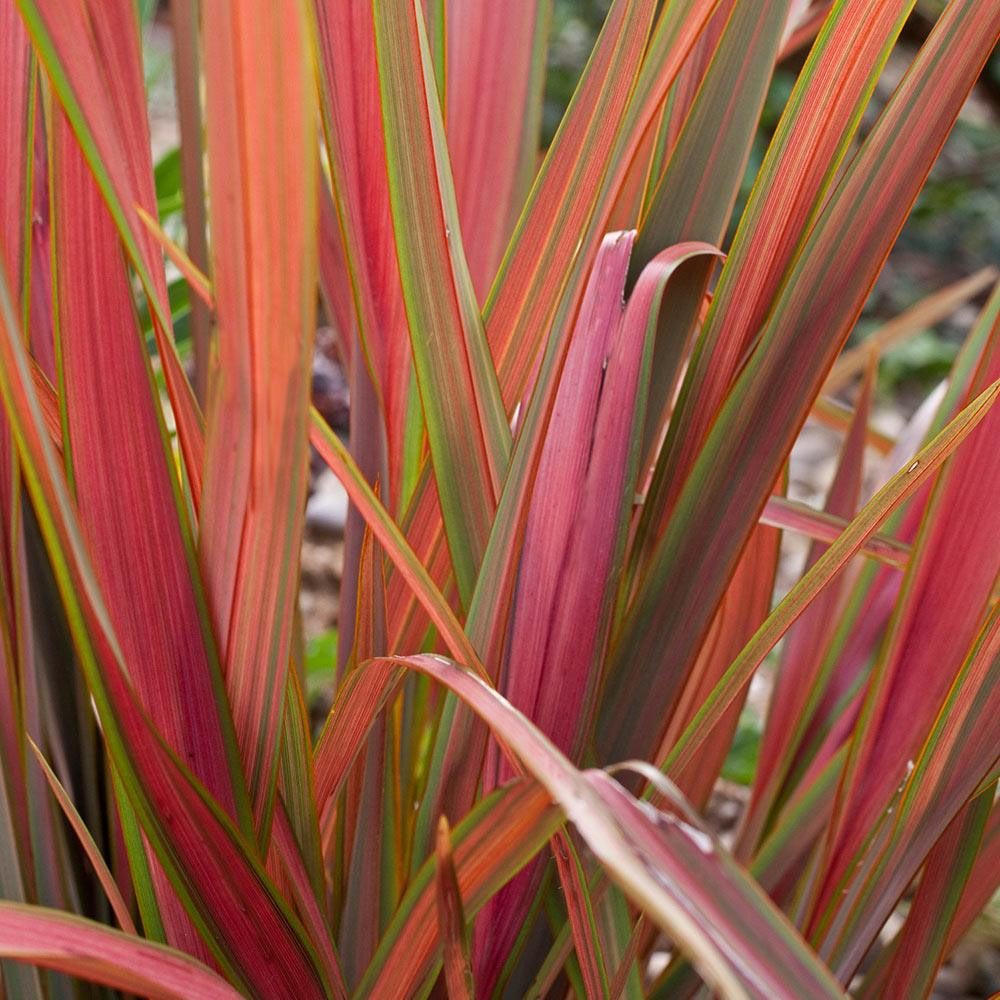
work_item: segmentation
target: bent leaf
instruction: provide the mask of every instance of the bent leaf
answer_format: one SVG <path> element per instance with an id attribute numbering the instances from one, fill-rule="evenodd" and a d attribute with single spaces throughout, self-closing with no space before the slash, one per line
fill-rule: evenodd
<path id="1" fill-rule="evenodd" d="M 237 1000 L 242 995 L 209 968 L 182 952 L 113 930 L 95 922 L 50 909 L 0 901 L 0 953 L 3 957 L 28 962 L 110 987 L 160 1000 L 187 1000 L 194 996 L 208 1000 Z"/>

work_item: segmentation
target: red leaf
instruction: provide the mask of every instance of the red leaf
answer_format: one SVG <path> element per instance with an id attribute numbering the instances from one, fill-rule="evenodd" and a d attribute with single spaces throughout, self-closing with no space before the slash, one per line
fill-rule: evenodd
<path id="1" fill-rule="evenodd" d="M 34 964 L 127 992 L 162 1000 L 187 1000 L 196 996 L 205 1000 L 237 1000 L 242 995 L 211 970 L 187 955 L 152 942 L 116 931 L 88 920 L 45 908 L 0 902 L 0 956 Z"/>

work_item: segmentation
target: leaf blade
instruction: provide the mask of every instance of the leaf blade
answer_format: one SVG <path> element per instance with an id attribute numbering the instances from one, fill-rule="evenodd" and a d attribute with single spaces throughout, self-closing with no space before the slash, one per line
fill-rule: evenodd
<path id="1" fill-rule="evenodd" d="M 510 446 L 510 432 L 464 253 L 442 121 L 419 7 L 401 0 L 373 5 L 391 209 L 412 351 L 445 528 L 460 595 L 468 601 L 485 547 Z"/>
<path id="2" fill-rule="evenodd" d="M 0 901 L 0 954 L 116 988 L 166 1000 L 178 1000 L 195 995 L 211 1000 L 235 1000 L 241 995 L 208 967 L 181 952 L 113 930 L 95 922 L 47 908 Z"/>
<path id="3" fill-rule="evenodd" d="M 314 154 L 312 149 L 311 84 L 304 5 L 296 0 L 274 3 L 207 6 L 204 14 L 206 101 L 213 281 L 218 319 L 219 363 L 210 389 L 199 554 L 258 831 L 266 845 L 273 799 L 297 589 L 296 573 L 303 529 L 307 460 L 308 389 L 311 372 L 316 270 Z"/>

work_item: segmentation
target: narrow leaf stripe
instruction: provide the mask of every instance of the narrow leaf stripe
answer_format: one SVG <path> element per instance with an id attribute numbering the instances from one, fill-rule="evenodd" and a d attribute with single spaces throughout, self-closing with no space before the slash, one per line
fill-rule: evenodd
<path id="1" fill-rule="evenodd" d="M 768 501 L 760 517 L 761 522 L 788 531 L 792 531 L 820 542 L 833 542 L 849 523 L 847 519 L 822 511 L 818 511 L 800 502 L 774 495 Z M 865 544 L 861 552 L 868 557 L 898 568 L 905 568 L 912 551 L 910 545 L 886 534 L 875 534 Z"/>
<path id="2" fill-rule="evenodd" d="M 640 742 L 658 729 L 677 684 L 688 670 L 742 549 L 826 375 L 856 319 L 916 195 L 1000 31 L 1000 4 L 959 0 L 947 8 L 872 132 L 849 166 L 793 264 L 755 350 L 720 409 L 655 552 L 615 644 L 615 674 L 607 692 L 608 726 L 599 737 L 600 753 L 609 760 L 649 752 Z M 637 689 L 646 692 L 639 714 L 624 714 L 618 701 Z M 697 583 L 690 577 L 691 566 L 698 566 Z M 837 281 L 830 278 L 835 263 Z"/>
<path id="3" fill-rule="evenodd" d="M 149 302 L 157 344 L 187 472 L 195 493 L 200 493 L 203 447 L 200 412 L 173 343 L 165 274 L 158 246 L 140 222 L 135 206 L 140 205 L 152 216 L 156 211 L 140 43 L 135 4 L 129 0 L 87 0 L 69 5 L 53 0 L 16 0 L 42 64 L 75 132 Z"/>
<path id="4" fill-rule="evenodd" d="M 705 241 L 714 245 L 722 242 L 744 172 L 763 105 L 789 0 L 763 0 L 753 5 L 726 2 L 715 13 L 671 98 L 671 112 L 684 111 L 684 121 L 641 221 L 629 277 L 630 288 L 646 264 L 663 248 L 683 241 Z M 704 266 L 678 288 L 671 309 L 662 316 L 654 354 L 643 461 L 653 461 L 664 418 L 674 402 L 676 384 L 688 356 L 691 339 L 702 307 L 710 270 Z M 636 538 L 637 556 L 646 548 L 642 530 L 659 508 L 662 485 L 655 477 Z M 693 89 L 697 82 L 688 113 L 681 87 Z M 702 61 L 709 61 L 702 75 Z"/>
<path id="5" fill-rule="evenodd" d="M 268 995 L 282 982 L 302 982 L 322 994 L 324 989 L 316 961 L 302 929 L 268 880 L 253 851 L 206 792 L 168 750 L 142 710 L 126 678 L 123 657 L 96 579 L 34 390 L 29 361 L 5 275 L 0 270 L 0 393 L 17 442 L 26 482 L 38 518 L 73 639 L 115 771 L 129 797 L 145 835 L 197 929 L 232 982 Z"/>
<path id="6" fill-rule="evenodd" d="M 683 768 L 690 760 L 702 741 L 769 651 L 811 601 L 856 552 L 884 519 L 923 484 L 988 413 L 1000 394 L 1000 380 L 978 396 L 922 450 L 910 465 L 899 472 L 863 507 L 838 539 L 789 592 L 734 661 L 667 757 L 664 766 L 667 771 Z"/>
<path id="7" fill-rule="evenodd" d="M 235 5 L 208 3 L 203 11 L 213 282 L 218 318 L 219 363 L 210 390 L 199 553 L 258 830 L 266 841 L 275 785 L 277 756 L 296 602 L 308 459 L 307 428 L 316 288 L 316 185 L 312 88 L 305 11 L 301 0 L 263 0 Z"/>
<path id="8" fill-rule="evenodd" d="M 464 252 L 443 127 L 419 6 L 408 0 L 381 0 L 373 5 L 392 217 L 412 351 L 447 539 L 460 595 L 466 603 L 470 598 L 486 544 L 510 450 L 510 433 Z"/>
<path id="9" fill-rule="evenodd" d="M 100 882 L 122 931 L 134 935 L 138 934 L 133 920 L 119 888 L 90 832 L 69 795 L 37 746 L 29 737 L 29 745 L 53 795 L 81 845 Z"/>
<path id="10" fill-rule="evenodd" d="M 187 1000 L 194 996 L 208 1000 L 237 1000 L 242 995 L 210 969 L 189 956 L 164 946 L 113 930 L 95 922 L 47 908 L 0 902 L 0 953 L 3 957 L 29 962 L 95 983 L 160 1000 Z"/>
<path id="11" fill-rule="evenodd" d="M 443 943 L 443 965 L 449 1000 L 473 1000 L 475 990 L 470 962 L 468 937 L 463 910 L 462 898 L 452 850 L 450 830 L 446 819 L 442 816 L 439 822 L 436 843 L 436 899 L 441 939 Z"/>
<path id="12" fill-rule="evenodd" d="M 411 588 L 453 654 L 469 662 L 470 668 L 487 676 L 476 652 L 452 608 L 436 586 L 422 563 L 412 549 L 398 526 L 367 482 L 345 447 L 314 408 L 311 412 L 310 441 L 324 461 L 341 481 L 352 502 L 356 505 L 396 568 Z"/>
<path id="13" fill-rule="evenodd" d="M 385 826 L 389 818 L 383 811 L 387 788 L 396 778 L 386 766 L 388 724 L 382 713 L 376 719 L 361 756 L 351 776 L 341 818 L 344 828 L 343 854 L 347 871 L 341 927 L 341 947 L 348 977 L 353 983 L 358 981 L 376 950 L 382 926 L 381 919 L 383 879 L 390 881 L 389 866 L 384 864 L 388 833 Z M 356 622 L 353 630 L 351 651 L 345 661 L 349 670 L 355 669 L 358 663 L 386 653 L 385 597 L 383 568 L 384 560 L 383 550 L 374 541 L 371 529 L 364 525 L 358 572 Z M 344 630 L 341 624 L 337 641 L 344 642 Z"/>
<path id="14" fill-rule="evenodd" d="M 550 0 L 527 0 L 521 3 L 496 3 L 491 0 L 448 0 L 446 7 L 446 122 L 460 223 L 466 243 L 470 273 L 480 302 L 487 294 L 536 167 L 541 116 L 541 102 Z"/>
<path id="15" fill-rule="evenodd" d="M 979 852 L 958 904 L 956 915 L 948 930 L 944 951 L 944 955 L 950 955 L 957 944 L 980 915 L 1000 884 L 1000 809 L 995 804 L 990 812 Z M 859 994 L 865 1000 L 883 997 L 882 987 L 900 940 L 898 935 L 879 957 L 866 979 Z"/>
<path id="16" fill-rule="evenodd" d="M 595 917 L 586 872 L 578 852 L 569 835 L 564 831 L 559 831 L 553 839 L 555 857 L 559 874 L 561 887 L 570 923 L 574 947 L 588 997 L 602 997 L 610 995 L 604 948 Z"/>
<path id="17" fill-rule="evenodd" d="M 24 642 L 23 624 L 28 617 L 26 588 L 17 586 L 23 542 L 18 462 L 15 444 L 6 415 L 0 410 L 0 678 L 0 808 L 1 850 L 8 856 L 0 868 L 0 896 L 21 902 L 29 897 L 32 881 L 29 862 L 13 845 L 28 843 L 31 835 L 24 737 L 26 729 L 20 688 L 31 671 L 32 644 Z M 37 116 L 37 74 L 28 39 L 13 0 L 0 3 L 0 174 L 4 179 L 0 187 L 0 265 L 16 284 L 15 298 L 24 316 L 30 307 L 33 233 L 43 227 L 29 224 L 34 219 L 33 172 L 35 153 L 34 123 Z M 34 969 L 11 967 L 10 991 L 23 990 L 27 996 L 41 996 L 41 983 Z M 41 316 L 30 316 L 49 345 L 46 355 L 52 355 L 51 342 Z"/>
<path id="18" fill-rule="evenodd" d="M 738 564 L 672 716 L 656 759 L 661 760 L 719 681 L 734 658 L 766 618 L 771 608 L 780 553 L 780 534 L 759 524 L 754 530 Z M 701 810 L 706 807 L 733 743 L 749 687 L 748 683 L 735 698 L 703 744 L 696 758 L 682 771 L 674 771 L 675 782 L 692 804 Z"/>

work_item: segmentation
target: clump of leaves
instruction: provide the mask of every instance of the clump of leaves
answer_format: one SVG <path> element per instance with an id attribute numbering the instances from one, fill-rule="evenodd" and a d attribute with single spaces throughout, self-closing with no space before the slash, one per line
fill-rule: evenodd
<path id="1" fill-rule="evenodd" d="M 997 886 L 1000 489 L 1000 292 L 993 293 L 943 387 L 894 442 L 868 427 L 877 352 L 899 329 L 841 356 L 868 293 L 1000 31 L 997 0 L 951 0 L 864 141 L 857 125 L 914 0 L 615 0 L 556 135 L 539 157 L 547 3 L 279 0 L 171 4 L 182 138 L 179 199 L 157 206 L 135 8 L 132 0 L 0 0 L 0 227 L 0 476 L 3 681 L 0 948 L 5 986 L 17 997 L 66 992 L 66 974 L 148 996 L 561 996 L 688 996 L 702 982 L 726 997 L 916 996 Z M 352 498 L 331 713 L 314 744 L 303 693 L 316 656 L 304 654 L 295 605 L 310 441 Z M 783 637 L 749 802 L 732 851 L 721 848 L 699 818 L 732 746 L 751 677 Z M 312 346 L 320 300 L 349 366 L 352 406 L 349 447 L 309 407 Z M 844 445 L 823 512 L 784 497 L 789 451 L 809 418 L 840 429 Z M 803 46 L 809 51 L 739 216 L 732 215 L 776 65 Z M 813 539 L 801 579 L 771 608 L 782 530 Z M 156 215 L 183 202 L 185 250 L 166 236 Z M 172 320 L 182 299 L 194 367 L 182 365 Z M 913 896 L 903 928 L 888 945 L 879 933 L 905 893 Z M 862 373 L 851 410 L 826 394 Z M 168 287 L 164 252 L 184 279 Z"/>

